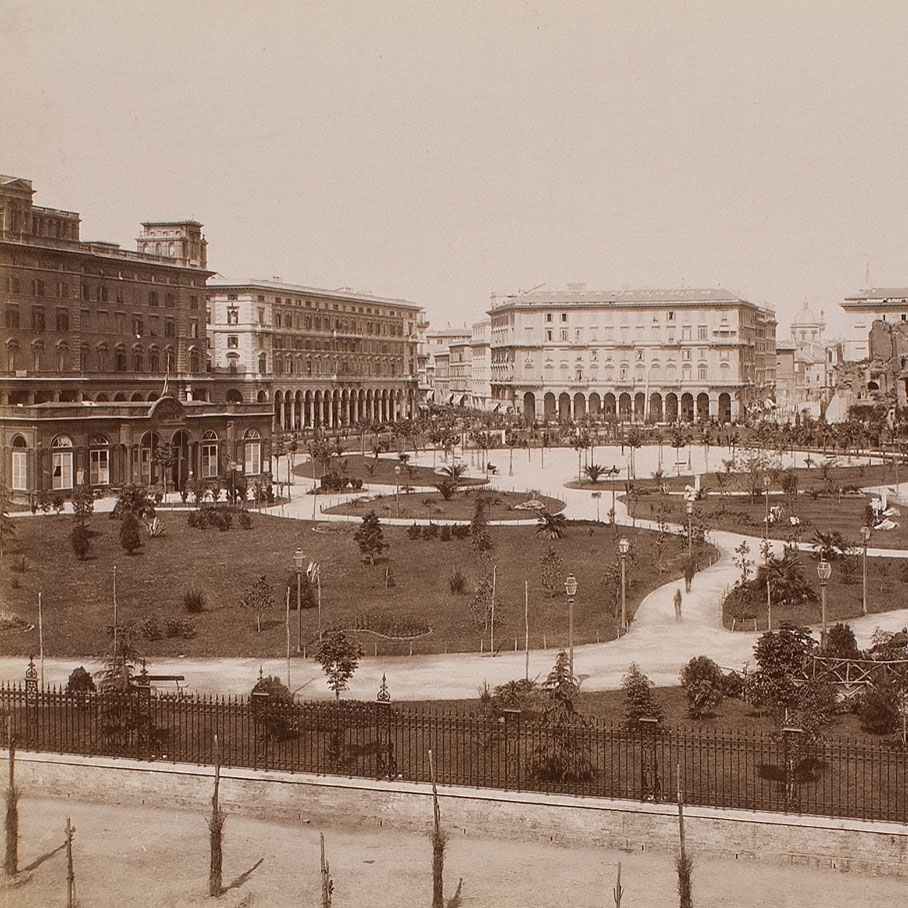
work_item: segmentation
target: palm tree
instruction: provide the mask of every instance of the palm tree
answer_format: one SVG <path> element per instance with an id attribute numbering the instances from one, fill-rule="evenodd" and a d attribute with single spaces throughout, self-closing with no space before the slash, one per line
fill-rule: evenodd
<path id="1" fill-rule="evenodd" d="M 605 475 L 608 471 L 606 468 L 598 464 L 590 464 L 585 467 L 584 471 L 591 482 L 595 483 L 598 482 L 599 478 Z"/>
<path id="2" fill-rule="evenodd" d="M 547 538 L 553 540 L 564 538 L 566 527 L 566 519 L 563 513 L 554 514 L 545 509 L 539 510 L 536 529 L 536 533 L 544 535 Z"/>
<path id="3" fill-rule="evenodd" d="M 794 604 L 815 599 L 816 595 L 806 576 L 796 551 L 787 548 L 781 558 L 771 557 L 757 568 L 755 583 L 757 587 L 765 589 L 768 583 L 770 588 L 772 599 L 776 604 Z"/>

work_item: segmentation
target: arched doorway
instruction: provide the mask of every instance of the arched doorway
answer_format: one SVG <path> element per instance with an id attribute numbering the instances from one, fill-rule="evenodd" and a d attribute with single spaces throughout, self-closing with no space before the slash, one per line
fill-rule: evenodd
<path id="1" fill-rule="evenodd" d="M 578 392 L 574 394 L 573 403 L 573 414 L 575 420 L 579 420 L 587 414 L 586 407 L 586 401 L 584 395 Z"/>
<path id="2" fill-rule="evenodd" d="M 618 412 L 619 418 L 626 421 L 630 421 L 632 416 L 630 393 L 622 392 L 618 401 Z"/>
<path id="3" fill-rule="evenodd" d="M 718 418 L 721 423 L 730 423 L 732 420 L 731 405 L 731 396 L 727 392 L 723 392 L 719 395 L 718 402 Z"/>
<path id="4" fill-rule="evenodd" d="M 707 393 L 702 392 L 697 395 L 696 402 L 696 413 L 698 421 L 707 421 L 709 418 L 709 397 Z"/>
<path id="5" fill-rule="evenodd" d="M 243 398 L 241 392 L 236 389 L 228 389 L 226 396 L 226 402 L 230 404 L 237 404 L 243 402 Z"/>
<path id="6" fill-rule="evenodd" d="M 681 413 L 681 419 L 686 422 L 694 422 L 694 402 L 692 394 L 686 391 L 682 396 L 680 401 Z"/>
<path id="7" fill-rule="evenodd" d="M 609 391 L 603 398 L 603 409 L 606 417 L 615 417 L 617 412 L 615 395 Z"/>
<path id="8" fill-rule="evenodd" d="M 556 419 L 556 400 L 554 394 L 551 392 L 546 392 L 544 399 L 544 409 L 543 416 L 546 421 Z"/>
<path id="9" fill-rule="evenodd" d="M 559 396 L 558 403 L 558 417 L 559 421 L 570 421 L 571 417 L 571 398 L 566 392 L 562 392 Z"/>
<path id="10" fill-rule="evenodd" d="M 523 399 L 523 408 L 524 424 L 530 424 L 535 420 L 536 408 L 536 403 L 535 394 L 532 392 L 525 392 Z"/>
<path id="11" fill-rule="evenodd" d="M 679 404 L 677 395 L 672 391 L 665 397 L 665 421 L 671 423 L 677 422 L 679 417 Z"/>
<path id="12" fill-rule="evenodd" d="M 188 433 L 184 430 L 180 430 L 173 434 L 171 441 L 174 459 L 171 469 L 171 480 L 173 488 L 178 491 L 184 489 L 187 485 L 192 471 L 190 453 L 190 439 Z"/>
<path id="13" fill-rule="evenodd" d="M 657 391 L 650 394 L 649 415 L 649 420 L 653 423 L 663 422 L 663 403 L 661 395 Z"/>
<path id="14" fill-rule="evenodd" d="M 646 396 L 644 392 L 637 392 L 634 397 L 634 418 L 638 421 L 643 421 L 645 417 Z"/>

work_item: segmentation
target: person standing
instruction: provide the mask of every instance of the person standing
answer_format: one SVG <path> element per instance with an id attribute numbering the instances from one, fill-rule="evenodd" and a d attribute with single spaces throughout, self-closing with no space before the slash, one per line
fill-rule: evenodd
<path id="1" fill-rule="evenodd" d="M 692 580 L 696 570 L 693 560 L 691 558 L 685 563 L 684 574 L 685 592 L 690 592 L 692 583 Z"/>
<path id="2" fill-rule="evenodd" d="M 675 615 L 675 620 L 680 622 L 681 618 L 682 594 L 680 588 L 676 589 L 673 599 Z"/>

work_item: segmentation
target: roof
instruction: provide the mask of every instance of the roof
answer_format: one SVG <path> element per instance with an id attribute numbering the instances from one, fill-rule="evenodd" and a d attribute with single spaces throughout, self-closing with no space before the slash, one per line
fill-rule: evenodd
<path id="1" fill-rule="evenodd" d="M 790 324 L 792 328 L 798 326 L 811 326 L 815 325 L 820 326 L 825 324 L 824 320 L 818 316 L 809 306 L 806 300 L 803 305 L 796 315 L 792 320 Z"/>
<path id="2" fill-rule="evenodd" d="M 891 288 L 871 288 L 865 289 L 856 295 L 845 298 L 845 304 L 866 305 L 875 305 L 884 304 L 891 301 L 896 302 L 902 302 L 908 299 L 908 288 Z"/>
<path id="3" fill-rule="evenodd" d="M 340 288 L 331 290 L 284 282 L 280 280 L 250 279 L 239 281 L 230 280 L 219 274 L 209 280 L 206 285 L 209 290 L 265 290 L 271 292 L 281 292 L 330 298 L 338 300 L 374 303 L 385 305 L 392 305 L 422 310 L 423 307 L 416 303 L 401 299 L 377 296 L 367 292 L 355 291 L 349 288 Z"/>
<path id="4" fill-rule="evenodd" d="M 495 308 L 510 305 L 550 305 L 554 304 L 573 305 L 661 305 L 667 303 L 683 304 L 713 303 L 740 304 L 755 305 L 722 288 L 695 289 L 680 288 L 682 289 L 632 289 L 616 291 L 612 290 L 594 290 L 536 291 L 497 299 Z"/>

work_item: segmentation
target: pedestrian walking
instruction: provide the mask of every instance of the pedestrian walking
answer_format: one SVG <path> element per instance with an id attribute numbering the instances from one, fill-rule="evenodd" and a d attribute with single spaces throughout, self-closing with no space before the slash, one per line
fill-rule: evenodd
<path id="1" fill-rule="evenodd" d="M 680 622 L 681 618 L 682 594 L 680 588 L 676 589 L 673 599 L 675 615 L 675 620 Z"/>
<path id="2" fill-rule="evenodd" d="M 684 573 L 685 592 L 690 592 L 691 588 L 692 580 L 696 570 L 693 560 L 691 559 L 685 564 Z"/>

